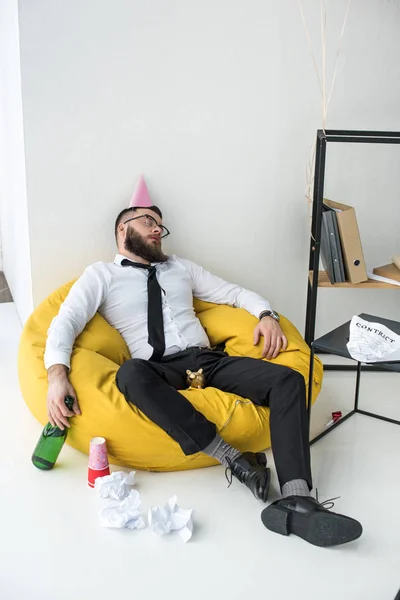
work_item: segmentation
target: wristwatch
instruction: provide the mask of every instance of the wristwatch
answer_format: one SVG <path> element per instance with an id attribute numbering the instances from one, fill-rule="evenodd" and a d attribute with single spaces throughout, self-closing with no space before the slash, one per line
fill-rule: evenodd
<path id="1" fill-rule="evenodd" d="M 279 314 L 273 310 L 265 310 L 267 311 L 263 311 L 259 316 L 260 321 L 264 317 L 268 316 L 272 317 L 272 318 L 278 322 L 279 322 L 280 318 Z"/>

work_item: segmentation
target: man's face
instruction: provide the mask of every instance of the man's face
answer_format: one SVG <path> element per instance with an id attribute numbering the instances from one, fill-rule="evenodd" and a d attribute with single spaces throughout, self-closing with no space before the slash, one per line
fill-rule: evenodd
<path id="1" fill-rule="evenodd" d="M 165 262 L 168 258 L 162 251 L 162 242 L 161 238 L 162 232 L 162 221 L 157 213 L 148 209 L 143 208 L 133 211 L 131 217 L 127 213 L 125 221 L 132 217 L 135 218 L 124 225 L 125 231 L 125 236 L 123 243 L 125 250 L 141 258 L 150 262 Z"/>

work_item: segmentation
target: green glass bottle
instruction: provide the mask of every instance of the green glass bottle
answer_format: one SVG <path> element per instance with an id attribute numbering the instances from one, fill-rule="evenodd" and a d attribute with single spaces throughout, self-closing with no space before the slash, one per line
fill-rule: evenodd
<path id="1" fill-rule="evenodd" d="M 32 455 L 32 463 L 38 468 L 42 470 L 49 470 L 53 468 L 64 444 L 68 433 L 68 429 L 66 426 L 63 431 L 57 426 L 52 426 L 49 421 L 44 428 Z M 65 403 L 69 410 L 72 410 L 74 399 L 72 396 L 65 396 Z"/>

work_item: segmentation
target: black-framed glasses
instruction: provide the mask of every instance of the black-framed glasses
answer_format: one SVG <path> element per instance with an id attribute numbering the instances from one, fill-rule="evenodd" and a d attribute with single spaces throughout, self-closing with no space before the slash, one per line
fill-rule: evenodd
<path id="1" fill-rule="evenodd" d="M 142 219 L 144 219 L 144 224 L 147 228 L 152 229 L 156 227 L 160 228 L 162 232 L 161 234 L 161 238 L 164 238 L 170 235 L 170 231 L 163 225 L 159 224 L 151 215 L 146 214 L 135 217 L 133 217 L 122 223 L 125 224 L 133 220 Z"/>

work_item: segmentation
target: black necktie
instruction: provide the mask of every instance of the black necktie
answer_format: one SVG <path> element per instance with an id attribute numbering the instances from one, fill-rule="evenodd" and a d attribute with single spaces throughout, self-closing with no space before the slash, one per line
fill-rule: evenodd
<path id="1" fill-rule="evenodd" d="M 127 259 L 122 259 L 121 266 L 131 266 L 136 268 L 147 269 L 148 273 L 147 287 L 148 293 L 148 342 L 153 348 L 153 353 L 149 360 L 158 361 L 163 357 L 165 349 L 165 342 L 163 318 L 162 305 L 162 291 L 157 279 L 156 272 L 156 267 L 154 266 L 133 262 Z"/>

